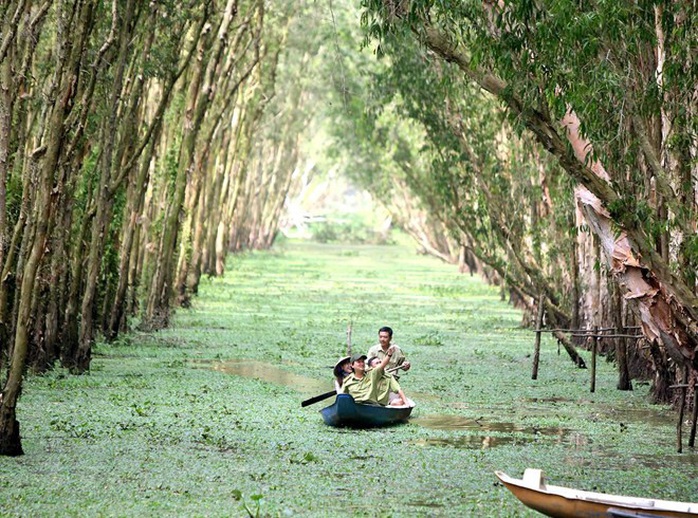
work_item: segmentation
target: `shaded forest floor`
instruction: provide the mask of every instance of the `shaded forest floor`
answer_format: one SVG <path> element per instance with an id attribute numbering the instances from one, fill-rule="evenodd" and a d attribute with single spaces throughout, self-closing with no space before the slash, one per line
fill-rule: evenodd
<path id="1" fill-rule="evenodd" d="M 634 392 L 617 392 L 614 365 L 600 360 L 595 394 L 589 392 L 589 370 L 578 370 L 549 337 L 544 337 L 538 381 L 530 380 L 534 333 L 520 328 L 521 314 L 499 298 L 498 290 L 431 258 L 416 255 L 410 246 L 340 246 L 285 242 L 271 251 L 231 257 L 225 277 L 204 281 L 192 310 L 178 312 L 172 329 L 152 334 L 131 334 L 114 344 L 98 344 L 89 375 L 69 376 L 60 368 L 46 375 L 28 377 L 18 408 L 25 456 L 0 459 L 0 516 L 540 516 L 519 503 L 494 477 L 494 469 L 519 478 L 526 467 L 542 468 L 552 484 L 619 494 L 690 501 L 698 494 L 698 453 L 676 454 L 674 412 L 648 403 L 648 385 L 636 383 Z M 400 382 L 418 405 L 409 424 L 380 430 L 352 431 L 326 427 L 317 411 L 332 399 L 301 409 L 301 400 L 331 389 L 331 366 L 347 349 L 346 329 L 351 321 L 353 351 L 365 352 L 376 341 L 378 327 L 389 324 L 414 367 Z"/>

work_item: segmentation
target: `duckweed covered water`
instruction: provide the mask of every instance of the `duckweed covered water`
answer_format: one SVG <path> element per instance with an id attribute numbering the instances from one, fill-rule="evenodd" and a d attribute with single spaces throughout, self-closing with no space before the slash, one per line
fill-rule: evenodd
<path id="1" fill-rule="evenodd" d="M 410 246 L 337 246 L 289 242 L 270 252 L 247 254 L 230 259 L 225 277 L 204 281 L 192 310 L 178 312 L 172 328 L 153 334 L 132 334 L 113 344 L 98 344 L 89 375 L 71 376 L 60 369 L 43 376 L 29 376 L 18 409 L 26 456 L 0 459 L 0 516 L 508 516 L 536 517 L 494 479 L 495 469 L 519 478 L 526 467 L 542 468 L 551 484 L 636 496 L 695 502 L 698 492 L 696 452 L 676 453 L 674 412 L 648 403 L 648 386 L 636 384 L 634 392 L 617 392 L 613 365 L 600 360 L 595 394 L 589 393 L 589 371 L 577 369 L 547 336 L 543 340 L 538 381 L 530 380 L 533 333 L 520 327 L 521 314 L 500 298 L 498 290 L 433 259 L 415 254 Z M 317 411 L 324 403 L 301 408 L 300 401 L 331 389 L 331 366 L 347 350 L 347 326 L 352 323 L 351 349 L 364 352 L 376 341 L 378 327 L 389 324 L 414 367 L 400 379 L 405 391 L 418 405 L 407 425 L 376 430 L 348 430 L 326 427 Z"/>

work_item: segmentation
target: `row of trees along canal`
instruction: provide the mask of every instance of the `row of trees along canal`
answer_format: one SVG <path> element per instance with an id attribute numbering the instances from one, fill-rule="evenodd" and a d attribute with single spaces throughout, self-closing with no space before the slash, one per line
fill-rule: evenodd
<path id="1" fill-rule="evenodd" d="M 696 291 L 696 62 L 689 43 L 696 40 L 696 14 L 680 5 L 623 4 L 586 7 L 562 0 L 540 11 L 530 2 L 509 2 L 505 8 L 459 2 L 364 0 L 365 52 L 359 52 L 358 14 L 348 0 L 328 3 L 249 0 L 186 2 L 9 0 L 0 7 L 0 337 L 1 351 L 0 454 L 22 454 L 15 410 L 25 368 L 46 369 L 59 361 L 77 375 L 88 370 L 95 335 L 112 341 L 134 320 L 145 330 L 166 327 L 172 308 L 190 303 L 202 274 L 221 275 L 227 253 L 272 245 L 286 201 L 309 186 L 302 141 L 311 133 L 332 136 L 331 162 L 386 205 L 396 221 L 429 252 L 501 285 L 532 319 L 541 304 L 551 329 L 641 326 L 645 339 L 636 347 L 608 349 L 623 372 L 653 373 L 655 397 L 669 401 L 669 387 L 685 373 L 694 385 L 698 339 Z M 584 365 L 572 341 L 562 331 L 556 335 L 577 365 Z M 627 375 L 620 388 L 631 388 Z"/>
<path id="2" fill-rule="evenodd" d="M 590 4 L 561 0 L 541 4 L 527 1 L 495 2 L 363 0 L 362 22 L 368 43 L 386 64 L 366 82 L 360 74 L 351 75 L 352 102 L 365 114 L 337 132 L 343 141 L 354 136 L 351 175 L 388 204 L 396 220 L 421 243 L 423 250 L 501 284 L 533 321 L 539 306 L 549 328 L 579 367 L 583 366 L 573 335 L 562 330 L 616 328 L 618 338 L 604 339 L 600 346 L 619 366 L 619 389 L 630 390 L 633 374 L 653 377 L 652 395 L 659 401 L 694 401 L 698 363 L 698 304 L 696 278 L 698 251 L 696 208 L 698 181 L 698 62 L 690 44 L 698 35 L 698 12 L 683 4 L 650 2 Z M 645 338 L 626 344 L 623 329 L 639 328 Z"/>
<path id="3" fill-rule="evenodd" d="M 95 336 L 115 339 L 135 317 L 144 330 L 167 327 L 172 307 L 189 303 L 202 275 L 220 275 L 228 252 L 270 246 L 299 161 L 297 141 L 305 121 L 308 95 L 298 77 L 324 37 L 303 32 L 303 18 L 309 11 L 310 3 L 254 0 L 150 1 L 132 0 L 9 0 L 0 6 L 0 368 L 0 453 L 12 455 L 23 453 L 15 410 L 26 367 L 41 371 L 59 362 L 76 374 L 88 371 Z M 297 53 L 284 52 L 291 44 Z M 283 86 L 284 97 L 275 94 Z"/>

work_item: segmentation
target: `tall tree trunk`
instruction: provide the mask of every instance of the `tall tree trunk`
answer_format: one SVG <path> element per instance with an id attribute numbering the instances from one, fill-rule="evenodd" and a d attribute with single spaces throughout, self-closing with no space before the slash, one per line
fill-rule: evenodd
<path id="1" fill-rule="evenodd" d="M 571 273 L 572 277 L 571 281 L 572 285 L 571 299 L 572 305 L 571 329 L 579 329 L 581 325 L 580 310 L 580 299 L 581 297 L 578 254 L 578 241 L 575 237 L 572 244 L 571 265 Z"/>
<path id="2" fill-rule="evenodd" d="M 178 305 L 188 307 L 192 295 L 196 294 L 202 270 L 205 238 L 208 226 L 217 226 L 217 221 L 211 219 L 210 213 L 212 209 L 211 196 L 208 191 L 215 187 L 215 182 L 210 178 L 215 177 L 219 157 L 225 156 L 225 151 L 216 153 L 215 149 L 223 149 L 221 143 L 231 131 L 236 131 L 235 122 L 228 124 L 235 114 L 236 93 L 248 82 L 254 70 L 259 66 L 260 52 L 260 36 L 263 26 L 263 13 L 262 4 L 249 4 L 244 21 L 238 23 L 238 28 L 222 60 L 214 91 L 227 91 L 228 95 L 215 98 L 207 115 L 208 128 L 202 130 L 195 159 L 197 166 L 189 183 L 186 203 L 189 216 L 183 227 L 175 288 Z M 256 23 L 251 23 L 256 14 Z"/>
<path id="3" fill-rule="evenodd" d="M 180 150 L 178 166 L 171 199 L 167 209 L 158 257 L 148 296 L 148 301 L 143 321 L 143 328 L 158 329 L 168 325 L 171 300 L 174 294 L 175 266 L 177 241 L 180 227 L 179 222 L 185 198 L 187 182 L 191 175 L 197 169 L 195 147 L 202 123 L 215 94 L 214 81 L 225 47 L 228 42 L 228 32 L 237 10 L 237 0 L 228 0 L 217 31 L 205 39 L 190 84 L 184 134 Z"/>
<path id="4" fill-rule="evenodd" d="M 190 31 L 180 30 L 181 37 L 175 46 L 184 57 L 179 65 L 171 70 L 163 84 L 160 98 L 147 131 L 124 167 L 125 172 L 137 171 L 135 178 L 128 185 L 126 197 L 128 201 L 122 228 L 118 273 L 118 280 L 111 309 L 104 331 L 107 340 L 113 340 L 126 326 L 126 316 L 134 314 L 137 310 L 137 290 L 142 262 L 140 254 L 140 238 L 146 194 L 149 182 L 151 163 L 154 159 L 157 143 L 161 136 L 165 111 L 170 102 L 177 81 L 188 68 L 197 45 L 203 31 L 206 20 L 204 15 L 199 24 Z M 135 114 L 143 96 L 144 83 L 141 72 L 137 80 L 137 86 L 132 89 L 129 113 L 133 116 L 133 123 L 124 131 L 135 133 L 138 122 L 142 122 L 143 117 L 138 118 Z M 145 67 L 156 35 L 152 31 L 147 37 L 141 53 L 141 60 Z M 160 14 L 159 9 L 152 9 L 147 23 L 155 25 Z M 191 40 L 191 47 L 187 51 L 183 42 Z"/>
<path id="5" fill-rule="evenodd" d="M 38 270 L 46 249 L 47 229 L 51 215 L 49 212 L 53 174 L 58 163 L 62 143 L 61 128 L 65 115 L 69 91 L 65 86 L 58 103 L 54 108 L 50 126 L 53 138 L 49 143 L 41 169 L 34 212 L 36 225 L 36 229 L 27 261 L 22 272 L 22 278 L 14 343 L 8 377 L 2 392 L 3 397 L 0 403 L 0 455 L 21 455 L 23 452 L 15 410 L 21 389 L 26 359 L 28 354 L 29 338 L 28 334 L 31 323 L 31 308 Z"/>
<path id="6" fill-rule="evenodd" d="M 0 358 L 4 359 L 6 355 L 10 356 L 14 335 L 16 317 L 13 313 L 13 308 L 16 312 L 16 306 L 13 302 L 16 294 L 17 272 L 22 268 L 24 253 L 31 235 L 31 221 L 28 216 L 31 209 L 34 192 L 30 187 L 34 175 L 31 171 L 34 166 L 33 159 L 30 166 L 25 167 L 21 208 L 13 233 L 5 263 L 0 276 L 0 343 L 2 355 Z"/>
<path id="7" fill-rule="evenodd" d="M 74 362 L 79 341 L 79 321 L 77 317 L 80 304 L 81 287 L 83 284 L 84 270 L 83 266 L 85 253 L 85 245 L 89 242 L 90 218 L 85 216 L 82 220 L 69 254 L 70 260 L 66 266 L 70 273 L 70 282 L 67 292 L 63 320 L 64 324 L 61 333 L 61 339 L 62 345 L 60 353 L 61 363 L 71 370 L 75 368 Z M 86 207 L 86 213 L 92 212 L 92 206 Z"/>
<path id="8" fill-rule="evenodd" d="M 208 191 L 206 204 L 209 208 L 209 217 L 202 240 L 201 272 L 210 275 L 216 275 L 215 261 L 216 253 L 216 237 L 218 229 L 222 219 L 222 197 L 226 183 L 226 172 L 228 171 L 229 155 L 228 150 L 230 146 L 233 135 L 237 130 L 233 122 L 231 131 L 225 132 L 221 144 L 221 151 L 215 165 L 213 181 Z"/>
<path id="9" fill-rule="evenodd" d="M 633 390 L 628 362 L 627 347 L 627 339 L 623 337 L 615 337 L 615 358 L 619 374 L 617 389 L 625 391 Z M 614 284 L 610 282 L 609 287 L 613 303 L 611 304 L 613 313 L 613 318 L 615 330 L 615 334 L 630 334 L 626 331 L 626 327 L 623 322 L 623 312 L 624 310 L 622 297 L 619 288 Z"/>
<path id="10" fill-rule="evenodd" d="M 155 139 L 153 139 L 148 151 L 138 170 L 138 173 L 134 181 L 129 183 L 127 194 L 128 204 L 125 216 L 126 220 L 123 228 L 121 242 L 118 274 L 118 282 L 111 307 L 108 326 L 104 333 L 108 340 L 112 340 L 117 337 L 121 329 L 125 329 L 125 318 L 128 313 L 127 295 L 129 287 L 133 288 L 134 279 L 131 274 L 132 268 L 137 259 L 133 254 L 138 245 L 138 229 L 140 225 L 141 212 L 143 208 L 150 167 L 150 162 L 153 152 Z"/>
<path id="11" fill-rule="evenodd" d="M 80 373 L 89 370 L 95 326 L 93 322 L 97 292 L 97 282 L 106 241 L 107 225 L 111 215 L 113 206 L 112 177 L 115 162 L 117 127 L 117 116 L 122 92 L 124 73 L 126 66 L 128 45 L 131 38 L 130 28 L 134 10 L 134 0 L 129 0 L 126 4 L 124 18 L 121 23 L 122 28 L 119 34 L 119 49 L 115 58 L 116 63 L 110 101 L 107 107 L 107 117 L 101 131 L 101 148 L 100 178 L 95 196 L 96 204 L 96 213 L 92 223 L 89 252 L 86 267 L 85 285 L 81 303 L 79 340 L 73 363 L 76 372 Z M 112 15 L 112 27 L 106 40 L 100 49 L 102 55 L 114 44 L 119 23 L 116 3 L 114 3 Z M 93 67 L 95 75 L 99 67 Z"/>
<path id="12" fill-rule="evenodd" d="M 72 19 L 76 27 L 61 26 L 57 38 L 56 72 L 54 76 L 57 86 L 47 104 L 51 110 L 46 128 L 45 147 L 38 152 L 44 154 L 37 179 L 33 219 L 34 230 L 28 249 L 27 259 L 22 268 L 20 290 L 18 294 L 16 322 L 13 347 L 7 380 L 2 390 L 3 398 L 0 404 L 0 455 L 18 455 L 23 453 L 15 409 L 20 394 L 29 346 L 29 330 L 32 325 L 32 304 L 36 296 L 35 290 L 39 269 L 46 250 L 48 230 L 51 225 L 52 191 L 54 176 L 59 164 L 64 144 L 64 124 L 72 108 L 75 91 L 74 86 L 78 79 L 80 57 L 86 37 L 86 28 L 90 23 L 92 6 L 88 4 L 82 6 L 78 16 Z M 70 31 L 72 47 L 67 46 L 68 31 Z M 65 13 L 59 12 L 57 16 L 62 20 Z"/>
<path id="13" fill-rule="evenodd" d="M 225 257 L 231 249 L 231 238 L 236 206 L 240 187 L 245 177 L 250 149 L 250 144 L 249 132 L 255 121 L 255 112 L 245 105 L 243 93 L 239 89 L 236 104 L 233 114 L 234 132 L 230 147 L 225 148 L 226 163 L 225 178 L 219 203 L 221 207 L 221 215 L 219 223 L 215 231 L 215 251 L 211 266 L 216 275 L 223 275 L 225 268 Z"/>
<path id="14" fill-rule="evenodd" d="M 179 229 L 179 220 L 185 197 L 187 180 L 194 165 L 192 161 L 192 152 L 195 141 L 194 124 L 196 116 L 192 117 L 192 113 L 196 107 L 196 101 L 204 72 L 202 58 L 198 58 L 193 71 L 193 76 L 189 83 L 189 101 L 187 121 L 185 125 L 185 133 L 181 146 L 180 157 L 172 193 L 169 198 L 163 223 L 162 233 L 154 266 L 154 270 L 148 292 L 147 305 L 143 316 L 142 327 L 146 329 L 162 329 L 169 324 L 169 316 L 172 293 L 172 282 L 176 245 Z M 205 46 L 203 42 L 200 55 L 206 54 Z"/>
<path id="15" fill-rule="evenodd" d="M 5 257 L 5 252 L 9 238 L 6 213 L 7 213 L 7 183 L 9 163 L 10 143 L 13 93 L 10 86 L 12 81 L 11 66 L 11 59 L 0 59 L 0 272 L 2 271 Z M 3 24 L 3 33 L 6 33 L 7 29 L 6 24 Z M 0 322 L 3 316 L 0 313 Z"/>

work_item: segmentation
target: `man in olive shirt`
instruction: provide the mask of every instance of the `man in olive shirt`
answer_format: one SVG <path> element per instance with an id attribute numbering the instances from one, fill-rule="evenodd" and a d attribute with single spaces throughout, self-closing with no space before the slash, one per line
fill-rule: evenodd
<path id="1" fill-rule="evenodd" d="M 341 389 L 343 393 L 350 394 L 356 402 L 398 406 L 404 404 L 408 401 L 401 388 L 395 378 L 384 371 L 394 351 L 389 349 L 384 356 L 380 364 L 367 372 L 366 355 L 358 354 L 353 355 L 350 360 L 354 372 L 345 378 Z M 400 397 L 389 402 L 391 392 L 397 393 Z"/>
<path id="2" fill-rule="evenodd" d="M 406 360 L 405 356 L 401 350 L 397 345 L 391 344 L 393 334 L 393 330 L 389 327 L 385 326 L 380 328 L 378 335 L 379 339 L 379 343 L 371 347 L 367 353 L 367 357 L 377 357 L 382 361 L 387 355 L 387 351 L 391 348 L 393 349 L 393 353 L 388 363 L 386 368 L 391 369 L 400 366 L 403 370 L 408 371 L 411 365 L 410 362 Z"/>

